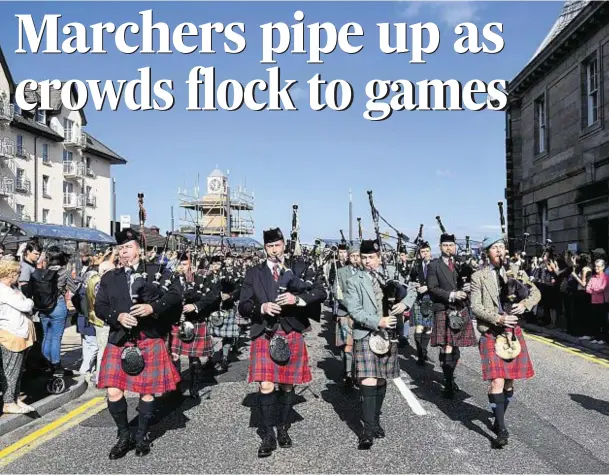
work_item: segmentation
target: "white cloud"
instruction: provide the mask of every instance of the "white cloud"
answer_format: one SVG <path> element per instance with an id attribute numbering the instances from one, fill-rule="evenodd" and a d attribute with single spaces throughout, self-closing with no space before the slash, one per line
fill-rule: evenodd
<path id="1" fill-rule="evenodd" d="M 307 92 L 304 88 L 300 87 L 294 87 L 289 90 L 291 98 L 295 100 L 299 100 L 299 99 L 307 96 Z"/>
<path id="2" fill-rule="evenodd" d="M 468 1 L 442 1 L 438 2 L 426 1 L 415 1 L 413 2 L 397 1 L 399 16 L 411 22 L 416 22 L 426 20 L 422 14 L 425 6 L 431 15 L 436 15 L 440 21 L 453 30 L 457 24 L 464 22 L 474 22 L 480 19 L 479 14 L 482 8 L 480 2 Z"/>
<path id="3" fill-rule="evenodd" d="M 454 175 L 451 169 L 447 168 L 445 169 L 436 169 L 436 176 L 443 177 L 450 177 Z"/>

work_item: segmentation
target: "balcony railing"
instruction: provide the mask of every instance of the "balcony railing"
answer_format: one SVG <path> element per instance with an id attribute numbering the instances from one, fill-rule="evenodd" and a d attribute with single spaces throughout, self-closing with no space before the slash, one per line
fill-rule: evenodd
<path id="1" fill-rule="evenodd" d="M 7 137 L 4 137 L 0 142 L 0 157 L 5 158 L 13 158 L 15 155 L 15 142 Z"/>
<path id="2" fill-rule="evenodd" d="M 92 207 L 96 207 L 96 196 L 92 195 L 86 195 L 86 206 Z"/>
<path id="3" fill-rule="evenodd" d="M 71 192 L 64 192 L 63 206 L 67 209 L 75 209 L 83 207 L 84 199 L 84 195 L 79 193 Z"/>
<path id="4" fill-rule="evenodd" d="M 22 193 L 26 193 L 29 194 L 31 190 L 31 183 L 29 179 L 25 178 L 17 178 L 15 181 L 15 190 Z"/>
<path id="5" fill-rule="evenodd" d="M 27 150 L 24 146 L 16 146 L 16 149 L 15 156 L 21 158 L 28 159 L 31 157 L 30 156 Z"/>
<path id="6" fill-rule="evenodd" d="M 7 101 L 1 101 L 0 104 L 0 121 L 12 121 L 14 117 L 14 105 L 6 102 Z"/>
<path id="7" fill-rule="evenodd" d="M 93 169 L 89 167 L 90 168 L 86 168 L 86 175 L 87 177 L 95 179 L 97 176 Z"/>
<path id="8" fill-rule="evenodd" d="M 0 196 L 9 196 L 13 194 L 15 188 L 13 179 L 5 178 L 0 182 Z"/>
<path id="9" fill-rule="evenodd" d="M 65 178 L 79 178 L 84 176 L 86 167 L 85 164 L 71 161 L 63 161 L 63 174 Z"/>
<path id="10" fill-rule="evenodd" d="M 81 132 L 77 130 L 71 129 L 65 130 L 64 143 L 68 146 L 79 148 L 84 148 L 86 145 L 86 140 L 85 135 Z"/>

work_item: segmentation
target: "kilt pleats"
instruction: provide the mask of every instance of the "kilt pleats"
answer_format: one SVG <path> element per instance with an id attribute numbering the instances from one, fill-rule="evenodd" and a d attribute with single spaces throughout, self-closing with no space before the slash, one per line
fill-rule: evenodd
<path id="1" fill-rule="evenodd" d="M 353 350 L 356 378 L 372 378 L 393 379 L 399 377 L 399 360 L 398 347 L 397 343 L 392 343 L 387 354 L 380 356 L 376 354 L 370 349 L 369 344 L 370 334 L 362 339 L 354 340 Z"/>
<path id="2" fill-rule="evenodd" d="M 194 325 L 195 337 L 193 341 L 189 343 L 184 342 L 178 337 L 179 327 L 176 325 L 173 326 L 170 338 L 171 340 L 171 353 L 183 356 L 194 357 L 205 357 L 213 354 L 213 340 L 211 334 L 208 333 L 206 322 L 196 322 Z"/>
<path id="3" fill-rule="evenodd" d="M 446 311 L 435 312 L 430 342 L 432 347 L 448 345 L 458 347 L 469 347 L 476 346 L 478 342 L 476 336 L 471 318 L 468 318 L 467 322 L 462 330 L 456 332 L 448 326 L 448 317 Z M 463 312 L 468 312 L 466 308 Z"/>
<path id="4" fill-rule="evenodd" d="M 488 332 L 481 336 L 479 343 L 479 349 L 481 360 L 482 372 L 482 376 L 485 381 L 496 379 L 508 379 L 515 380 L 532 378 L 535 374 L 522 331 L 520 327 L 516 327 L 513 331 L 521 346 L 521 352 L 517 357 L 509 361 L 504 360 L 497 355 L 495 349 L 496 336 L 492 333 Z"/>

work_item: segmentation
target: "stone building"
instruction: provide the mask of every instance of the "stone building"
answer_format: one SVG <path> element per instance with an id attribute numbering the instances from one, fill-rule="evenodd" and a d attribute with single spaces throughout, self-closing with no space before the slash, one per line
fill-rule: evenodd
<path id="1" fill-rule="evenodd" d="M 609 127 L 605 127 L 605 116 L 609 117 L 609 75 L 609 2 L 566 1 L 558 20 L 531 60 L 508 86 L 509 103 L 506 109 L 506 158 L 507 180 L 506 192 L 508 231 L 512 249 L 521 248 L 524 233 L 529 233 L 528 255 L 541 253 L 541 246 L 550 238 L 556 250 L 574 249 L 585 251 L 600 247 L 609 249 Z"/>

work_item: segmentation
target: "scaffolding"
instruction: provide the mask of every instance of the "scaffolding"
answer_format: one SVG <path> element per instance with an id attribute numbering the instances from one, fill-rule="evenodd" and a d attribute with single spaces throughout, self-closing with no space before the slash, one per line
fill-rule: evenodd
<path id="1" fill-rule="evenodd" d="M 197 224 L 200 228 L 200 233 L 206 235 L 236 237 L 253 235 L 255 231 L 253 216 L 254 206 L 254 193 L 248 191 L 246 187 L 240 184 L 233 190 L 229 184 L 227 175 L 217 174 L 220 170 L 216 170 L 209 176 L 219 176 L 224 179 L 224 185 L 220 190 L 200 196 L 198 178 L 192 196 L 180 189 L 178 190 L 179 206 L 183 211 L 183 215 L 179 216 L 180 223 L 178 231 L 182 233 L 194 233 Z"/>

